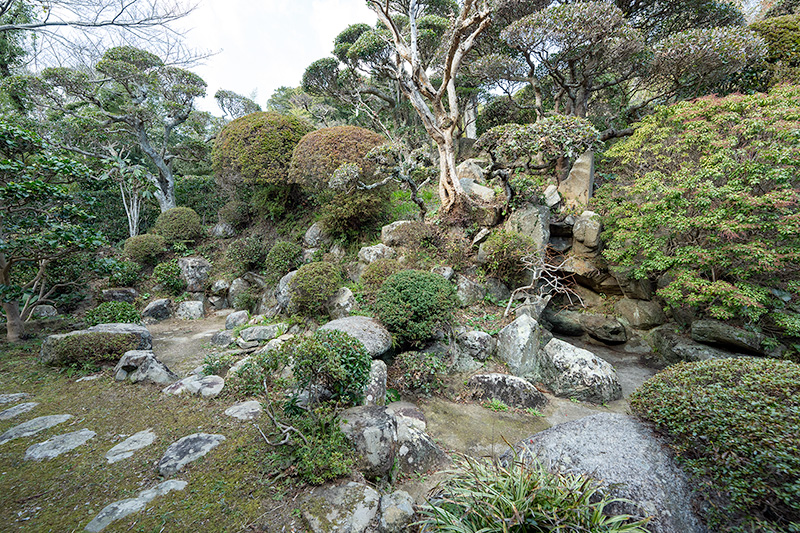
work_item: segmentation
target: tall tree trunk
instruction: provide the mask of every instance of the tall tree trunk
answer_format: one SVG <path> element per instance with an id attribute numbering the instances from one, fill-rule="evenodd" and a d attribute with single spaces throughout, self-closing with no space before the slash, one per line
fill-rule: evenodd
<path id="1" fill-rule="evenodd" d="M 24 335 L 24 323 L 19 311 L 19 304 L 16 302 L 3 302 L 2 307 L 6 317 L 7 341 L 12 343 L 20 341 Z"/>
<path id="2" fill-rule="evenodd" d="M 456 165 L 456 154 L 452 128 L 440 130 L 441 135 L 433 138 L 437 141 L 439 157 L 440 172 L 439 187 L 438 191 L 442 205 L 443 212 L 448 212 L 458 203 L 459 197 L 463 197 L 465 193 L 457 176 Z"/>

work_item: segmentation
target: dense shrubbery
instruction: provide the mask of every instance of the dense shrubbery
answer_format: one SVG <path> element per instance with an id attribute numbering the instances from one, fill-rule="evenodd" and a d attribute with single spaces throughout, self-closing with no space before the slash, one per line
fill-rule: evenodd
<path id="1" fill-rule="evenodd" d="M 114 264 L 110 266 L 111 273 L 109 277 L 109 282 L 111 286 L 122 287 L 134 287 L 140 279 L 141 267 L 138 263 L 129 261 L 114 261 Z"/>
<path id="2" fill-rule="evenodd" d="M 354 240 L 377 225 L 381 221 L 390 198 L 390 190 L 387 186 L 377 190 L 353 190 L 337 194 L 325 203 L 319 221 L 330 235 L 348 240 Z"/>
<path id="3" fill-rule="evenodd" d="M 605 254 L 610 261 L 632 268 L 634 277 L 663 280 L 659 294 L 671 306 L 687 305 L 714 318 L 742 320 L 772 333 L 800 337 L 800 282 L 800 218 L 798 214 L 800 190 L 800 86 L 780 86 L 766 95 L 710 97 L 663 107 L 637 125 L 634 135 L 613 147 L 606 155 L 611 157 L 618 176 L 598 190 L 599 206 L 605 215 L 607 246 Z"/>
<path id="4" fill-rule="evenodd" d="M 264 261 L 264 274 L 265 280 L 268 284 L 273 285 L 277 283 L 283 276 L 296 268 L 300 263 L 302 252 L 302 247 L 295 243 L 287 241 L 276 241 L 268 253 Z"/>
<path id="5" fill-rule="evenodd" d="M 131 304 L 127 302 L 119 302 L 114 301 L 102 303 L 93 309 L 87 310 L 85 320 L 87 326 L 93 326 L 98 324 L 113 323 L 139 323 L 142 318 L 138 310 Z"/>
<path id="6" fill-rule="evenodd" d="M 226 263 L 228 272 L 234 276 L 239 276 L 250 270 L 259 270 L 263 264 L 267 253 L 263 238 L 256 235 L 254 235 L 232 241 L 225 252 Z"/>
<path id="7" fill-rule="evenodd" d="M 226 223 L 236 229 L 240 229 L 248 223 L 250 215 L 248 203 L 236 200 L 231 200 L 219 209 L 218 214 L 219 221 Z"/>
<path id="8" fill-rule="evenodd" d="M 440 275 L 429 272 L 414 270 L 406 270 L 394 274 L 385 281 L 378 293 L 376 307 L 378 316 L 385 326 L 396 335 L 399 343 L 403 345 L 419 346 L 432 337 L 435 329 L 442 326 L 448 322 L 456 305 L 455 292 L 450 282 Z"/>
<path id="9" fill-rule="evenodd" d="M 638 415 L 651 422 L 670 439 L 670 444 L 685 468 L 697 481 L 696 485 L 708 501 L 710 526 L 715 531 L 795 531 L 800 523 L 800 396 L 800 366 L 791 362 L 766 359 L 742 358 L 678 364 L 648 380 L 631 398 L 632 408 Z"/>
<path id="10" fill-rule="evenodd" d="M 790 14 L 782 16 L 768 18 L 753 23 L 750 28 L 766 40 L 768 47 L 768 53 L 766 58 L 772 77 L 772 83 L 789 82 L 796 82 L 800 77 L 800 14 Z"/>
<path id="11" fill-rule="evenodd" d="M 536 246 L 532 238 L 514 231 L 497 231 L 492 233 L 483 246 L 483 250 L 486 254 L 486 261 L 483 268 L 488 275 L 495 277 L 512 286 L 516 286 L 523 282 L 525 267 L 521 260 L 536 251 Z"/>
<path id="12" fill-rule="evenodd" d="M 374 299 L 382 284 L 392 275 L 403 270 L 403 265 L 394 259 L 383 258 L 375 261 L 366 266 L 360 278 L 360 282 L 362 286 L 362 293 L 370 300 Z"/>
<path id="13" fill-rule="evenodd" d="M 212 223 L 224 200 L 220 194 L 213 176 L 198 175 L 194 176 L 185 176 L 176 178 L 175 188 L 176 204 L 190 208 L 196 212 L 204 224 Z"/>
<path id="14" fill-rule="evenodd" d="M 300 268 L 291 280 L 289 285 L 292 292 L 292 301 L 299 312 L 306 314 L 315 314 L 322 311 L 327 300 L 337 291 L 341 284 L 341 276 L 339 268 L 334 264 L 326 262 L 315 262 L 304 265 Z"/>
<path id="15" fill-rule="evenodd" d="M 203 235 L 203 230 L 200 217 L 193 209 L 186 207 L 175 207 L 164 212 L 159 215 L 152 229 L 154 233 L 162 236 L 168 243 L 179 242 L 193 242 L 198 239 Z"/>
<path id="16" fill-rule="evenodd" d="M 154 268 L 153 275 L 156 281 L 172 294 L 177 296 L 183 293 L 187 287 L 187 283 L 183 278 L 181 269 L 176 259 L 159 264 Z"/>
<path id="17" fill-rule="evenodd" d="M 165 239 L 161 235 L 145 234 L 128 238 L 125 242 L 123 249 L 124 255 L 133 261 L 142 264 L 155 264 L 158 260 L 159 256 L 166 251 Z"/>
<path id="18" fill-rule="evenodd" d="M 289 352 L 283 349 L 279 349 L 255 353 L 243 363 L 235 374 L 226 376 L 226 387 L 237 397 L 241 398 L 255 396 L 261 396 L 267 393 L 264 387 L 265 380 L 268 387 L 272 386 L 286 367 L 289 361 Z M 211 370 L 225 366 L 230 363 L 217 360 L 211 360 Z M 280 381 L 279 385 L 286 385 Z"/>
<path id="19" fill-rule="evenodd" d="M 139 344 L 137 336 L 133 334 L 116 334 L 96 332 L 68 336 L 60 341 L 54 348 L 52 354 L 52 364 L 58 366 L 89 366 L 104 363 L 117 363 L 125 352 L 136 349 Z"/>
<path id="20" fill-rule="evenodd" d="M 435 354 L 412 351 L 398 354 L 388 370 L 388 385 L 400 392 L 429 394 L 438 390 L 442 385 L 442 377 L 446 371 L 446 363 Z"/>

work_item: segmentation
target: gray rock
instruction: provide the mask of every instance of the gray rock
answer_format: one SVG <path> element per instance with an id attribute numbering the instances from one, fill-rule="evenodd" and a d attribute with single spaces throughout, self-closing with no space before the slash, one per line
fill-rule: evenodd
<path id="1" fill-rule="evenodd" d="M 458 180 L 467 179 L 477 183 L 483 183 L 484 179 L 484 169 L 473 159 L 468 159 L 459 164 L 456 169 Z"/>
<path id="2" fill-rule="evenodd" d="M 561 198 L 556 185 L 552 184 L 545 188 L 544 192 L 544 196 L 545 204 L 548 208 L 552 208 L 561 202 Z"/>
<path id="3" fill-rule="evenodd" d="M 146 327 L 138 324 L 120 323 L 111 323 L 107 324 L 101 324 L 91 327 L 83 331 L 92 332 L 96 332 L 116 334 L 133 334 L 138 338 L 139 342 L 137 349 L 144 350 L 148 350 L 152 348 L 152 335 Z"/>
<path id="4" fill-rule="evenodd" d="M 181 270 L 183 278 L 187 283 L 187 292 L 200 292 L 205 291 L 208 278 L 211 268 L 211 263 L 202 257 L 183 257 L 178 260 L 178 264 Z"/>
<path id="5" fill-rule="evenodd" d="M 229 330 L 224 330 L 214 334 L 211 339 L 211 343 L 216 346 L 225 347 L 229 346 L 234 341 L 234 337 L 233 333 Z"/>
<path id="6" fill-rule="evenodd" d="M 454 270 L 451 267 L 445 266 L 432 267 L 431 272 L 443 276 L 446 280 L 451 281 L 455 274 Z"/>
<path id="7" fill-rule="evenodd" d="M 184 301 L 179 304 L 176 312 L 176 316 L 181 319 L 188 320 L 195 320 L 204 318 L 205 312 L 203 302 L 199 301 Z"/>
<path id="8" fill-rule="evenodd" d="M 171 299 L 158 299 L 149 303 L 142 312 L 143 319 L 148 319 L 153 322 L 167 319 L 171 317 L 171 311 L 170 307 L 171 303 Z"/>
<path id="9" fill-rule="evenodd" d="M 539 252 L 543 253 L 550 239 L 550 211 L 548 207 L 541 206 L 528 205 L 514 211 L 506 222 L 505 228 L 512 231 L 516 231 L 532 238 Z"/>
<path id="10" fill-rule="evenodd" d="M 616 279 L 608 272 L 605 261 L 600 257 L 590 257 L 574 255 L 570 255 L 562 265 L 560 271 L 565 276 L 571 276 L 577 284 L 587 287 L 597 292 L 607 294 L 621 294 L 622 291 Z"/>
<path id="11" fill-rule="evenodd" d="M 450 459 L 446 454 L 433 440 L 426 432 L 411 424 L 397 423 L 396 459 L 400 472 L 407 474 L 418 473 L 440 470 L 450 465 Z"/>
<path id="12" fill-rule="evenodd" d="M 241 311 L 237 311 L 232 313 L 227 316 L 225 324 L 226 330 L 231 330 L 244 325 L 248 322 L 249 318 L 249 312 L 245 310 Z"/>
<path id="13" fill-rule="evenodd" d="M 101 296 L 103 301 L 108 302 L 112 301 L 119 302 L 124 302 L 133 304 L 139 294 L 135 289 L 131 288 L 120 287 L 118 288 L 103 289 Z"/>
<path id="14" fill-rule="evenodd" d="M 700 343 L 709 344 L 738 351 L 743 351 L 751 354 L 763 356 L 778 355 L 761 347 L 765 337 L 757 333 L 744 330 L 715 320 L 706 319 L 692 322 L 691 327 L 691 333 L 692 339 Z"/>
<path id="15" fill-rule="evenodd" d="M 364 405 L 373 405 L 382 406 L 386 404 L 387 381 L 387 367 L 386 363 L 380 360 L 373 360 L 371 366 L 368 382 L 364 390 Z"/>
<path id="16" fill-rule="evenodd" d="M 596 315 L 582 314 L 580 317 L 580 323 L 583 330 L 591 337 L 609 344 L 620 344 L 625 343 L 628 339 L 627 333 L 624 326 L 614 317 L 603 315 Z"/>
<path id="17" fill-rule="evenodd" d="M 496 197 L 496 192 L 492 189 L 476 183 L 473 179 L 460 179 L 460 183 L 466 195 L 478 200 L 481 202 L 489 204 L 495 201 Z"/>
<path id="18" fill-rule="evenodd" d="M 599 480 L 609 489 L 612 496 L 627 499 L 634 503 L 616 503 L 608 510 L 614 512 L 653 517 L 646 527 L 655 533 L 703 533 L 707 531 L 692 513 L 692 491 L 686 478 L 667 451 L 667 447 L 644 425 L 632 417 L 618 414 L 602 413 L 558 425 L 536 434 L 516 445 L 517 458 L 526 461 L 538 461 L 561 470 L 591 476 Z M 509 452 L 501 459 L 512 460 Z"/>
<path id="19" fill-rule="evenodd" d="M 397 427 L 395 419 L 386 413 L 386 407 L 364 405 L 353 407 L 343 412 L 339 418 L 339 427 L 352 443 L 360 459 L 358 469 L 369 479 L 388 476 L 394 466 L 397 435 Z"/>
<path id="20" fill-rule="evenodd" d="M 249 342 L 253 341 L 264 342 L 271 340 L 285 333 L 288 328 L 287 324 L 281 323 L 280 323 L 263 326 L 254 326 L 241 330 L 240 336 L 244 341 Z"/>
<path id="21" fill-rule="evenodd" d="M 230 224 L 226 222 L 220 221 L 212 227 L 210 232 L 211 236 L 215 238 L 221 239 L 230 238 L 235 236 L 236 232 L 234 227 Z"/>
<path id="22" fill-rule="evenodd" d="M 312 533 L 330 533 L 334 532 L 349 533 L 364 533 L 376 531 L 378 513 L 380 506 L 380 493 L 363 483 L 349 482 L 343 485 L 320 487 L 316 488 L 304 498 L 299 507 L 304 524 L 308 531 Z"/>
<path id="23" fill-rule="evenodd" d="M 280 279 L 275 292 L 275 295 L 279 308 L 284 311 L 289 312 L 293 311 L 292 298 L 291 281 L 297 273 L 297 270 L 288 273 Z"/>
<path id="24" fill-rule="evenodd" d="M 360 316 L 351 316 L 331 321 L 325 324 L 318 329 L 323 330 L 336 330 L 341 331 L 350 335 L 361 341 L 372 358 L 381 358 L 389 353 L 392 348 L 392 342 L 391 335 L 386 328 L 376 320 L 371 318 Z"/>
<path id="25" fill-rule="evenodd" d="M 526 298 L 524 302 L 515 308 L 515 315 L 518 317 L 524 314 L 535 320 L 539 321 L 543 313 L 550 301 L 551 296 L 549 295 L 543 297 L 541 296 L 533 295 Z"/>
<path id="26" fill-rule="evenodd" d="M 123 381 L 127 380 L 133 383 L 154 383 L 164 385 L 172 383 L 178 380 L 178 376 L 156 358 L 153 352 L 148 350 L 133 350 L 125 353 L 114 369 L 114 376 L 116 381 Z"/>
<path id="27" fill-rule="evenodd" d="M 497 343 L 493 337 L 487 333 L 482 331 L 469 331 L 459 335 L 456 340 L 456 347 L 459 352 L 477 360 L 483 362 L 493 355 L 495 351 Z"/>
<path id="28" fill-rule="evenodd" d="M 563 180 L 559 183 L 558 190 L 561 194 L 567 207 L 575 209 L 585 208 L 593 194 L 594 182 L 594 151 L 587 151 L 576 160 L 567 178 Z"/>
<path id="29" fill-rule="evenodd" d="M 185 436 L 169 446 L 159 462 L 157 468 L 160 474 L 165 477 L 169 477 L 183 469 L 184 466 L 204 456 L 223 442 L 226 438 L 222 435 L 216 434 L 196 433 L 191 435 Z"/>
<path id="30" fill-rule="evenodd" d="M 106 461 L 110 464 L 132 457 L 135 451 L 148 446 L 156 440 L 156 435 L 150 427 L 149 429 L 138 432 L 110 449 L 105 455 Z"/>
<path id="31" fill-rule="evenodd" d="M 38 402 L 27 402 L 11 407 L 0 412 L 0 420 L 8 420 L 30 411 L 38 405 Z"/>
<path id="32" fill-rule="evenodd" d="M 237 297 L 239 296 L 250 288 L 250 284 L 241 278 L 237 278 L 231 282 L 230 286 L 228 290 L 228 296 L 227 298 L 231 306 L 235 306 L 237 301 Z"/>
<path id="33" fill-rule="evenodd" d="M 310 248 L 308 249 L 302 249 L 302 259 L 303 263 L 308 263 L 313 262 L 316 256 L 321 253 L 321 248 Z"/>
<path id="34" fill-rule="evenodd" d="M 263 290 L 269 288 L 266 279 L 261 275 L 257 273 L 252 271 L 247 271 L 242 277 L 250 286 L 258 288 L 259 290 Z"/>
<path id="35" fill-rule="evenodd" d="M 635 279 L 632 274 L 633 267 L 625 267 L 616 266 L 610 268 L 610 272 L 617 282 L 624 296 L 627 298 L 642 300 L 650 300 L 653 296 L 653 283 L 648 279 Z"/>
<path id="36" fill-rule="evenodd" d="M 541 382 L 557 396 L 598 403 L 598 404 L 622 398 L 622 390 L 614 369 L 610 364 L 589 351 L 574 346 L 559 339 L 554 338 L 548 342 L 537 358 L 537 364 L 530 378 Z"/>
<path id="37" fill-rule="evenodd" d="M 210 376 L 192 375 L 178 381 L 164 388 L 162 392 L 166 394 L 179 395 L 186 393 L 197 395 L 206 398 L 212 398 L 218 395 L 224 387 L 224 379 L 214 375 Z"/>
<path id="38" fill-rule="evenodd" d="M 393 402 L 386 406 L 386 413 L 395 419 L 398 427 L 403 426 L 415 427 L 421 431 L 426 431 L 427 425 L 426 419 L 422 410 L 414 404 L 409 402 L 400 401 Z"/>
<path id="39" fill-rule="evenodd" d="M 41 443 L 35 444 L 27 448 L 24 456 L 24 460 L 31 460 L 40 461 L 48 459 L 52 459 L 64 453 L 66 453 L 84 444 L 96 435 L 96 433 L 87 429 L 82 429 L 77 431 L 55 436 Z"/>
<path id="40" fill-rule="evenodd" d="M 395 250 L 381 243 L 376 245 L 367 247 L 362 247 L 358 253 L 358 258 L 361 263 L 368 265 L 380 259 L 392 259 L 396 254 Z"/>
<path id="41" fill-rule="evenodd" d="M 259 418 L 263 412 L 263 409 L 260 402 L 256 401 L 247 401 L 235 404 L 227 409 L 224 413 L 225 415 L 245 421 L 253 420 Z"/>
<path id="42" fill-rule="evenodd" d="M 405 236 L 399 229 L 409 224 L 413 224 L 413 221 L 402 220 L 383 226 L 381 229 L 381 239 L 382 243 L 389 247 L 396 246 L 406 245 Z"/>
<path id="43" fill-rule="evenodd" d="M 540 408 L 547 403 L 547 398 L 525 379 L 505 374 L 492 373 L 472 376 L 467 383 L 468 389 L 472 390 L 472 398 L 476 400 L 499 400 L 511 407 L 522 409 L 529 408 Z"/>
<path id="44" fill-rule="evenodd" d="M 10 403 L 14 403 L 30 397 L 30 394 L 26 393 L 12 393 L 10 394 L 0 394 L 0 405 L 2 405 Z"/>
<path id="45" fill-rule="evenodd" d="M 333 294 L 325 304 L 325 308 L 330 316 L 334 319 L 344 318 L 345 317 L 350 316 L 351 312 L 357 307 L 357 302 L 353 293 L 348 287 L 342 287 Z"/>
<path id="46" fill-rule="evenodd" d="M 497 354 L 499 359 L 507 364 L 512 374 L 516 376 L 524 377 L 531 374 L 537 366 L 536 360 L 546 338 L 542 329 L 537 321 L 526 315 L 522 315 L 500 331 L 497 341 Z"/>
<path id="47" fill-rule="evenodd" d="M 345 248 L 339 244 L 333 244 L 330 249 L 329 252 L 333 262 L 342 262 L 347 255 L 347 252 Z"/>
<path id="48" fill-rule="evenodd" d="M 381 497 L 380 504 L 380 528 L 383 533 L 402 533 L 409 530 L 414 518 L 414 499 L 405 491 L 399 490 L 390 494 L 386 494 Z"/>
<path id="49" fill-rule="evenodd" d="M 54 306 L 42 304 L 43 305 L 37 305 L 33 310 L 31 314 L 32 318 L 53 318 L 58 316 L 58 311 Z"/>
<path id="50" fill-rule="evenodd" d="M 484 243 L 488 238 L 491 234 L 491 230 L 487 228 L 481 228 L 477 233 L 473 239 L 471 244 L 473 248 L 477 247 Z"/>
<path id="51" fill-rule="evenodd" d="M 230 283 L 223 279 L 218 279 L 211 284 L 210 290 L 212 295 L 217 296 L 226 296 L 230 287 Z"/>
<path id="52" fill-rule="evenodd" d="M 245 350 L 249 350 L 253 349 L 258 348 L 260 342 L 256 341 L 245 341 L 240 338 L 236 340 L 236 344 L 240 349 Z"/>
<path id="53" fill-rule="evenodd" d="M 486 294 L 486 287 L 471 280 L 465 276 L 459 274 L 456 279 L 456 298 L 462 307 L 468 307 L 482 302 Z"/>
<path id="54" fill-rule="evenodd" d="M 655 302 L 650 301 L 629 299 L 625 298 L 617 302 L 614 307 L 616 314 L 626 320 L 634 329 L 648 330 L 663 324 L 667 319 L 660 305 Z"/>
<path id="55" fill-rule="evenodd" d="M 590 211 L 584 211 L 578 218 L 575 223 L 573 229 L 573 251 L 579 254 L 591 255 L 598 253 L 601 246 L 600 235 L 602 231 L 602 225 L 599 215 Z"/>
<path id="56" fill-rule="evenodd" d="M 85 531 L 96 533 L 101 531 L 113 522 L 145 509 L 148 503 L 157 497 L 165 495 L 174 490 L 182 490 L 187 486 L 187 482 L 176 480 L 168 480 L 151 489 L 140 492 L 137 498 L 131 498 L 115 502 L 103 508 L 93 520 L 85 527 Z"/>
<path id="57" fill-rule="evenodd" d="M 673 325 L 665 325 L 651 330 L 650 337 L 655 353 L 664 364 L 672 364 L 684 361 L 688 362 L 724 358 L 737 357 L 732 353 L 709 346 L 697 343 L 675 331 Z"/>
<path id="58" fill-rule="evenodd" d="M 358 283 L 363 273 L 366 269 L 367 265 L 359 262 L 351 262 L 345 265 L 345 271 L 348 279 L 354 282 L 354 283 Z"/>
<path id="59" fill-rule="evenodd" d="M 72 415 L 65 414 L 63 415 L 54 415 L 44 416 L 33 419 L 11 428 L 0 435 L 0 444 L 19 438 L 23 438 L 32 436 L 72 418 Z"/>
<path id="60" fill-rule="evenodd" d="M 210 296 L 207 300 L 209 305 L 213 310 L 217 311 L 222 310 L 228 308 L 228 302 L 225 297 L 217 296 Z"/>
<path id="61" fill-rule="evenodd" d="M 495 278 L 488 278 L 485 285 L 487 295 L 490 296 L 493 301 L 497 303 L 507 301 L 511 296 L 511 292 L 507 286 L 501 281 Z"/>
<path id="62" fill-rule="evenodd" d="M 551 236 L 549 243 L 549 247 L 554 251 L 562 254 L 568 252 L 572 247 L 573 241 L 571 237 L 567 237 Z"/>
<path id="63" fill-rule="evenodd" d="M 543 319 L 551 326 L 553 332 L 560 334 L 571 336 L 579 336 L 583 335 L 584 331 L 580 321 L 582 314 L 574 311 L 564 310 L 553 311 L 552 309 L 546 308 L 542 315 Z"/>
<path id="64" fill-rule="evenodd" d="M 312 226 L 310 226 L 304 235 L 303 241 L 306 248 L 321 248 L 329 246 L 332 242 L 332 237 L 324 231 L 322 224 L 316 221 Z"/>

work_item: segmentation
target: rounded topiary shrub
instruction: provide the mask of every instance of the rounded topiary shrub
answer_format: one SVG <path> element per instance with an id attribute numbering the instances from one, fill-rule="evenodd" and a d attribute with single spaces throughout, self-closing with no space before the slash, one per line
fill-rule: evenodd
<path id="1" fill-rule="evenodd" d="M 504 230 L 492 233 L 483 245 L 481 249 L 486 258 L 483 268 L 487 274 L 513 286 L 517 285 L 523 281 L 525 266 L 522 261 L 524 257 L 536 252 L 536 246 L 532 238 L 517 232 Z"/>
<path id="2" fill-rule="evenodd" d="M 119 302 L 114 301 L 102 303 L 93 309 L 87 310 L 85 320 L 87 327 L 93 326 L 98 324 L 117 323 L 139 323 L 142 318 L 138 310 L 131 304 L 127 302 Z"/>
<path id="3" fill-rule="evenodd" d="M 738 358 L 677 364 L 658 374 L 643 384 L 631 397 L 631 407 L 636 414 L 655 425 L 658 431 L 667 436 L 670 444 L 685 469 L 696 481 L 695 485 L 708 502 L 706 518 L 712 531 L 793 531 L 800 520 L 800 410 L 800 365 L 787 361 L 750 358 Z"/>
<path id="4" fill-rule="evenodd" d="M 339 268 L 332 263 L 324 262 L 314 262 L 302 266 L 290 281 L 290 289 L 292 293 L 292 302 L 299 312 L 305 314 L 315 314 L 322 311 L 326 302 L 339 289 L 341 282 L 341 276 Z"/>
<path id="5" fill-rule="evenodd" d="M 142 264 L 155 264 L 166 249 L 165 239 L 161 235 L 148 234 L 130 237 L 126 240 L 123 247 L 123 252 L 126 257 L 135 262 Z"/>
<path id="6" fill-rule="evenodd" d="M 265 281 L 269 284 L 276 284 L 283 276 L 296 268 L 300 263 L 302 252 L 302 248 L 299 244 L 287 241 L 276 241 L 268 253 L 264 262 L 264 273 Z"/>
<path id="7" fill-rule="evenodd" d="M 187 283 L 182 276 L 182 272 L 178 263 L 174 258 L 172 261 L 158 264 L 154 269 L 153 274 L 154 279 L 166 289 L 170 293 L 177 296 L 183 293 L 187 287 Z"/>
<path id="8" fill-rule="evenodd" d="M 304 136 L 296 146 L 292 155 L 289 176 L 291 182 L 299 184 L 308 194 L 316 195 L 326 190 L 330 179 L 338 168 L 347 162 L 359 166 L 363 176 L 362 181 L 369 182 L 375 166 L 365 159 L 365 155 L 373 148 L 386 142 L 385 138 L 372 131 L 354 126 L 335 126 L 314 131 Z"/>
<path id="9" fill-rule="evenodd" d="M 168 243 L 177 242 L 192 242 L 204 235 L 200 217 L 193 209 L 185 207 L 176 207 L 162 212 L 156 220 L 153 229 L 154 233 L 162 236 Z"/>
<path id="10" fill-rule="evenodd" d="M 360 282 L 362 286 L 362 293 L 369 299 L 374 299 L 382 284 L 392 275 L 405 269 L 400 262 L 394 259 L 383 258 L 375 261 L 366 266 L 360 278 Z"/>
<path id="11" fill-rule="evenodd" d="M 415 270 L 406 270 L 394 274 L 385 281 L 377 295 L 376 308 L 378 316 L 385 326 L 396 335 L 401 345 L 420 346 L 432 337 L 435 329 L 448 323 L 456 306 L 455 292 L 452 284 L 439 274 Z"/>

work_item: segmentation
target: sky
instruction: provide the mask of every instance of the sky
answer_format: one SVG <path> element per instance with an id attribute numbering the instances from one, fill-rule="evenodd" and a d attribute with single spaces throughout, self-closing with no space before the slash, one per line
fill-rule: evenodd
<path id="1" fill-rule="evenodd" d="M 250 97 L 256 92 L 255 101 L 263 108 L 274 90 L 282 86 L 299 86 L 306 67 L 314 61 L 331 55 L 334 37 L 352 23 L 364 22 L 373 25 L 378 18 L 367 8 L 365 0 L 200 0 L 197 8 L 182 24 L 189 29 L 186 38 L 189 47 L 218 53 L 192 69 L 208 83 L 208 96 L 196 107 L 217 114 L 221 114 L 213 99 L 215 92 L 222 88 Z"/>

